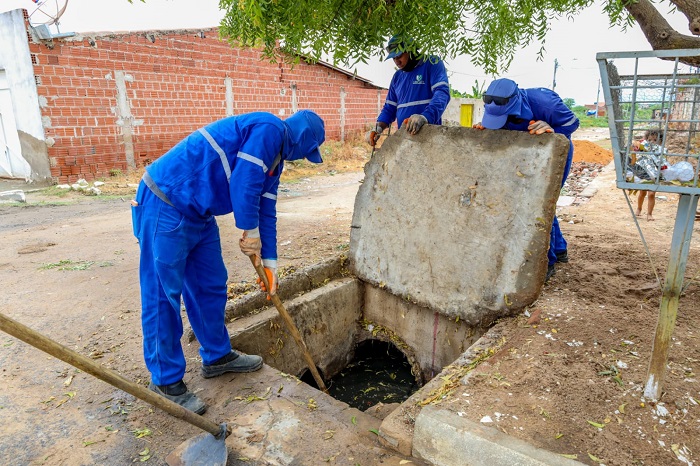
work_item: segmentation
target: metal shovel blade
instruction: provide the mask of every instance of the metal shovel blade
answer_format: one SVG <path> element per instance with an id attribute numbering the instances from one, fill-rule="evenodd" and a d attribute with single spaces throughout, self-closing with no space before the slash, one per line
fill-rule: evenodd
<path id="1" fill-rule="evenodd" d="M 226 466 L 228 454 L 224 435 L 220 435 L 218 438 L 209 433 L 203 433 L 184 442 L 172 451 L 165 459 L 166 463 L 170 466 Z"/>

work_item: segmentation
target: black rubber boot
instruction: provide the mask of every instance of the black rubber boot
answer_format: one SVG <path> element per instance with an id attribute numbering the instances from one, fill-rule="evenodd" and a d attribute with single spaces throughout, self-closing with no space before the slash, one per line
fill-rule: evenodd
<path id="1" fill-rule="evenodd" d="M 568 252 L 569 251 L 565 250 L 557 253 L 556 254 L 557 262 L 565 263 L 569 263 Z"/>
<path id="2" fill-rule="evenodd" d="M 162 396 L 195 413 L 200 415 L 205 413 L 207 408 L 206 404 L 189 390 L 188 389 L 182 380 L 174 384 L 157 386 L 152 381 L 149 386 L 150 390 Z"/>
<path id="3" fill-rule="evenodd" d="M 232 352 L 209 365 L 202 364 L 201 375 L 205 378 L 215 377 L 227 373 L 244 373 L 256 371 L 262 367 L 263 363 L 262 357 L 255 355 L 249 355 L 242 353 Z"/>
<path id="4" fill-rule="evenodd" d="M 546 275 L 545 282 L 543 283 L 548 283 L 548 282 L 550 279 L 556 272 L 554 264 L 549 264 L 548 267 Z"/>

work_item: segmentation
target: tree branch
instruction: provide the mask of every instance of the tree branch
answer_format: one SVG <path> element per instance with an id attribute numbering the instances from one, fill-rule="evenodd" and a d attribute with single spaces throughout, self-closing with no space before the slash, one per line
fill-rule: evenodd
<path id="1" fill-rule="evenodd" d="M 677 9 L 685 15 L 689 23 L 689 31 L 694 35 L 700 35 L 700 3 L 696 0 L 669 0 Z"/>
<path id="2" fill-rule="evenodd" d="M 689 36 L 681 34 L 672 28 L 666 20 L 649 0 L 636 0 L 638 1 L 626 3 L 625 8 L 639 25 L 646 38 L 654 50 L 685 49 L 700 48 L 700 37 Z M 680 59 L 681 62 L 693 66 L 700 66 L 700 56 L 694 57 L 685 57 Z"/>

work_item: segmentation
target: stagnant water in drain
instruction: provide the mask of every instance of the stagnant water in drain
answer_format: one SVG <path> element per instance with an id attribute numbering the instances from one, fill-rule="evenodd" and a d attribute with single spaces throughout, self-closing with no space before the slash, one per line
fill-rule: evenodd
<path id="1" fill-rule="evenodd" d="M 390 343 L 374 340 L 369 340 L 360 343 L 356 349 L 354 359 L 338 374 L 328 382 L 329 394 L 336 399 L 344 402 L 353 407 L 363 411 L 379 403 L 400 403 L 404 401 L 419 388 L 414 377 L 411 373 L 411 367 L 404 355 Z"/>

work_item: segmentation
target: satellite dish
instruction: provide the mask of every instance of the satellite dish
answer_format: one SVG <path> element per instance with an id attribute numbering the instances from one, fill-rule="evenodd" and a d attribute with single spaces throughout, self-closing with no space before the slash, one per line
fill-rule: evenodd
<path id="1" fill-rule="evenodd" d="M 63 5 L 59 6 L 58 0 L 54 1 L 55 11 L 46 5 L 48 0 L 32 0 L 37 6 L 29 15 L 29 19 L 32 26 L 44 25 L 49 26 L 54 25 L 58 28 L 60 19 L 65 12 L 68 4 L 68 0 L 64 0 Z"/>

